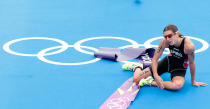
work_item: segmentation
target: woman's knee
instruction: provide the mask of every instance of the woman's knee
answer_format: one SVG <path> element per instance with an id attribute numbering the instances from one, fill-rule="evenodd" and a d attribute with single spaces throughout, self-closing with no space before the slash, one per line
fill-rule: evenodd
<path id="1" fill-rule="evenodd" d="M 174 84 L 174 88 L 175 90 L 179 90 L 184 86 L 184 82 L 182 81 L 176 81 Z"/>
<path id="2" fill-rule="evenodd" d="M 172 81 L 174 84 L 174 89 L 177 90 L 181 89 L 184 85 L 185 81 L 184 77 L 179 76 L 175 76 L 172 80 Z"/>

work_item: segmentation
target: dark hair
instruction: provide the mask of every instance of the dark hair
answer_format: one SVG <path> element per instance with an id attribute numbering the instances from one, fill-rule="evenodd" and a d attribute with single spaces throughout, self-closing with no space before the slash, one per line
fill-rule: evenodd
<path id="1" fill-rule="evenodd" d="M 163 32 L 170 30 L 174 33 L 178 32 L 178 30 L 177 26 L 173 25 L 174 24 L 170 24 L 168 25 L 164 28 Z M 182 33 L 181 35 L 180 33 L 179 37 L 183 37 Z"/>

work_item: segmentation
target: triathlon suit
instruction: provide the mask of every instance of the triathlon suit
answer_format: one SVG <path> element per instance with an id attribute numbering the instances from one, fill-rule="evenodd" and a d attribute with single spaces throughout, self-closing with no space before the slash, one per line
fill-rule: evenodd
<path id="1" fill-rule="evenodd" d="M 180 76 L 185 77 L 186 71 L 189 64 L 188 57 L 188 55 L 184 54 L 184 46 L 185 36 L 182 41 L 180 46 L 179 47 L 171 46 L 169 45 L 170 54 L 158 62 L 158 66 L 157 69 L 158 75 L 160 75 L 166 72 L 172 73 L 171 74 L 171 79 L 176 76 Z M 152 66 L 149 67 L 153 77 L 154 77 L 153 75 Z"/>

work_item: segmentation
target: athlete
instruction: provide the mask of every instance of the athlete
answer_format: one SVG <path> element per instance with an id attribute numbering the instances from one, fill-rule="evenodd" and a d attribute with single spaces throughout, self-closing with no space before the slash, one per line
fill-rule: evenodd
<path id="1" fill-rule="evenodd" d="M 125 70 L 129 70 L 134 71 L 134 75 L 133 78 L 135 82 L 139 83 L 139 86 L 150 85 L 156 86 L 160 88 L 161 89 L 178 90 L 182 88 L 185 82 L 185 76 L 188 65 L 189 63 L 190 67 L 191 77 L 191 81 L 193 86 L 204 86 L 208 85 L 206 83 L 198 82 L 195 81 L 195 47 L 191 40 L 178 32 L 178 28 L 174 25 L 168 25 L 163 29 L 164 37 L 160 43 L 154 54 L 154 56 L 152 60 L 152 64 L 151 66 L 144 69 L 142 69 L 143 65 L 139 63 L 127 63 L 123 65 L 123 69 Z M 164 73 L 168 71 L 171 75 L 171 81 L 163 81 L 161 77 L 159 76 Z M 169 48 L 170 52 L 171 53 L 162 59 L 163 60 L 158 61 L 163 52 L 165 48 Z"/>

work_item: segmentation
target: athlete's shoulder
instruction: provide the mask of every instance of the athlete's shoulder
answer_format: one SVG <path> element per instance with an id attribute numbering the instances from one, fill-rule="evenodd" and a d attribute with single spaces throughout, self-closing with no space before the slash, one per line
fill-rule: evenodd
<path id="1" fill-rule="evenodd" d="M 190 53 L 195 50 L 195 46 L 189 37 L 185 37 L 185 43 L 184 47 L 186 52 L 189 53 Z"/>

